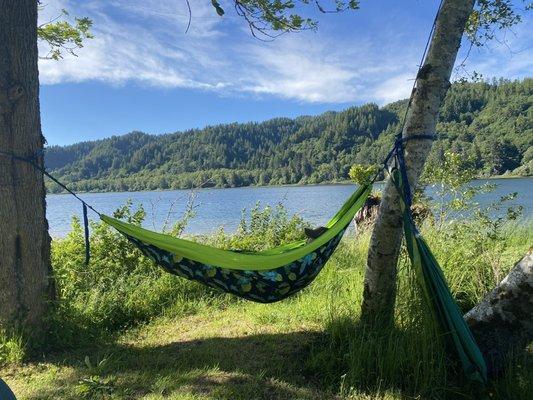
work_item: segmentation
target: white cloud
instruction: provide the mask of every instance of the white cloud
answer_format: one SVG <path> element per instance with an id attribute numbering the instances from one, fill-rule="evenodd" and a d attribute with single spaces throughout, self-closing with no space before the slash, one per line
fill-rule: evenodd
<path id="1" fill-rule="evenodd" d="M 413 86 L 413 78 L 412 74 L 402 73 L 402 74 L 394 76 L 376 85 L 373 89 L 375 99 L 381 104 L 386 104 L 401 99 L 408 98 Z"/>
<path id="2" fill-rule="evenodd" d="M 189 32 L 184 34 L 189 16 L 184 0 L 104 0 L 82 1 L 50 0 L 40 16 L 41 21 L 49 20 L 63 8 L 68 8 L 72 15 L 87 16 L 93 19 L 95 39 L 86 41 L 85 48 L 78 50 L 79 57 L 66 57 L 59 62 L 47 60 L 40 61 L 40 77 L 42 85 L 65 82 L 101 81 L 114 85 L 123 85 L 131 82 L 167 88 L 189 88 L 212 91 L 221 95 L 235 95 L 274 96 L 304 102 L 337 103 L 360 101 L 375 101 L 382 104 L 408 97 L 420 50 L 416 42 L 407 43 L 392 31 L 382 30 L 343 37 L 330 37 L 324 32 L 284 36 L 272 43 L 264 43 L 251 38 L 243 20 L 229 15 L 223 18 L 216 16 L 209 1 L 191 1 L 193 17 Z M 497 54 L 481 59 L 475 58 L 475 65 L 498 76 L 505 73 L 518 75 L 532 66 L 531 50 L 525 57 L 520 56 L 506 62 L 505 67 L 501 66 L 499 48 Z"/>
<path id="3" fill-rule="evenodd" d="M 246 50 L 248 55 L 244 70 L 243 89 L 254 93 L 275 95 L 287 98 L 310 102 L 348 102 L 357 97 L 356 79 L 360 74 L 353 66 L 344 65 L 340 57 L 328 51 L 326 44 L 306 43 L 304 39 L 296 37 L 288 37 L 267 46 L 250 45 Z"/>
<path id="4" fill-rule="evenodd" d="M 59 62 L 51 60 L 40 60 L 40 78 L 42 84 L 53 84 L 63 82 L 80 82 L 90 80 L 98 80 L 114 84 L 123 84 L 129 81 L 135 81 L 150 85 L 170 87 L 217 88 L 225 84 L 212 78 L 204 80 L 195 71 L 213 68 L 219 64 L 215 58 L 206 56 L 212 49 L 204 37 L 216 34 L 212 23 L 198 26 L 208 27 L 207 32 L 198 28 L 192 29 L 187 36 L 187 43 L 175 39 L 184 35 L 183 18 L 179 18 L 171 24 L 157 26 L 151 21 L 161 19 L 150 14 L 143 14 L 139 22 L 134 21 L 138 10 L 127 15 L 133 20 L 123 22 L 104 13 L 112 10 L 113 6 L 122 8 L 123 13 L 136 5 L 146 2 L 132 1 L 123 6 L 119 0 L 107 4 L 89 3 L 84 7 L 75 8 L 71 13 L 81 15 L 87 15 L 94 20 L 94 39 L 86 40 L 83 48 L 77 51 L 78 57 L 67 56 Z M 65 6 L 64 2 L 55 1 L 44 10 L 49 14 L 55 14 L 58 8 Z M 46 45 L 41 45 L 41 54 L 46 54 Z M 168 34 L 171 27 L 176 33 Z"/>
<path id="5" fill-rule="evenodd" d="M 510 79 L 521 78 L 525 76 L 530 76 L 533 69 L 533 47 L 530 37 L 529 30 L 533 22 L 533 18 L 529 17 L 525 17 L 523 22 L 512 30 L 498 33 L 495 39 L 480 48 L 472 48 L 466 60 L 466 64 L 465 68 L 458 68 L 455 76 L 460 77 L 466 74 L 475 71 L 482 74 L 485 78 L 496 77 L 504 77 Z M 462 59 L 459 57 L 459 63 Z"/>

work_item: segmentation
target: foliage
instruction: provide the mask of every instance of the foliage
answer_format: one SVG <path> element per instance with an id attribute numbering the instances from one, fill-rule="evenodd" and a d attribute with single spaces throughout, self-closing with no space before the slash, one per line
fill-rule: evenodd
<path id="1" fill-rule="evenodd" d="M 164 272 L 141 254 L 139 250 L 126 239 L 104 223 L 98 222 L 91 222 L 91 262 L 87 267 L 84 263 L 84 240 L 83 231 L 78 218 L 73 218 L 72 231 L 63 239 L 54 241 L 52 248 L 52 263 L 56 280 L 59 301 L 52 317 L 50 340 L 53 345 L 66 342 L 75 345 L 78 341 L 113 332 L 117 330 L 148 319 L 168 308 L 180 299 L 182 308 L 174 311 L 183 314 L 188 314 L 208 300 L 209 294 L 204 290 L 200 290 L 198 285 L 191 285 Z M 115 211 L 114 216 L 139 226 L 145 219 L 146 215 L 142 206 L 134 211 L 130 202 Z M 186 213 L 170 231 L 179 232 L 190 215 Z"/>
<path id="2" fill-rule="evenodd" d="M 517 197 L 517 193 L 509 193 L 484 208 L 476 201 L 476 197 L 495 190 L 495 184 L 478 185 L 470 183 L 475 174 L 470 165 L 471 160 L 464 159 L 457 153 L 445 152 L 443 164 L 439 166 L 429 165 L 424 172 L 423 181 L 436 186 L 437 201 L 433 203 L 433 208 L 438 211 L 436 229 L 429 231 L 433 238 L 433 245 L 442 251 L 440 263 L 453 263 L 454 269 L 462 266 L 465 280 L 457 289 L 460 293 L 458 300 L 463 303 L 463 310 L 466 311 L 476 303 L 465 301 L 480 298 L 502 280 L 506 271 L 501 269 L 501 259 L 508 250 L 506 239 L 513 224 L 517 224 L 523 210 L 523 206 L 508 206 L 509 202 Z M 451 244 L 462 240 L 468 243 L 459 247 L 453 252 L 445 252 Z M 468 290 L 475 292 L 465 296 Z"/>
<path id="3" fill-rule="evenodd" d="M 210 237 L 199 237 L 198 239 L 217 247 L 228 249 L 234 249 L 248 251 L 261 251 L 306 238 L 303 229 L 310 226 L 300 216 L 296 215 L 289 216 L 285 207 L 280 203 L 273 208 L 269 206 L 262 209 L 259 202 L 250 210 L 249 215 L 243 209 L 242 217 L 236 232 L 232 234 L 228 234 L 222 228 Z"/>
<path id="4" fill-rule="evenodd" d="M 333 0 L 333 10 L 327 10 L 319 1 L 301 0 L 233 0 L 233 4 L 236 11 L 239 16 L 243 17 L 248 24 L 251 32 L 255 37 L 261 38 L 265 37 L 270 39 L 285 33 L 317 28 L 317 21 L 311 18 L 303 17 L 296 8 L 307 5 L 312 5 L 317 7 L 319 11 L 323 13 L 334 12 L 341 12 L 347 10 L 354 10 L 359 8 L 359 1 L 355 0 Z M 211 0 L 212 5 L 219 16 L 223 16 L 225 12 L 218 0 Z"/>
<path id="5" fill-rule="evenodd" d="M 471 14 L 466 27 L 466 33 L 472 44 L 476 46 L 483 46 L 487 41 L 494 40 L 497 30 L 506 30 L 522 21 L 521 15 L 517 13 L 517 6 L 513 4 L 511 0 L 477 0 L 474 11 Z M 531 6 L 530 0 L 521 0 L 526 5 L 525 10 L 528 10 Z"/>
<path id="6" fill-rule="evenodd" d="M 75 345 L 81 340 L 91 340 L 95 337 L 105 335 L 149 319 L 165 311 L 185 315 L 208 303 L 227 302 L 225 296 L 214 296 L 210 290 L 166 273 L 141 254 L 128 240 L 104 223 L 91 221 L 91 262 L 87 267 L 84 263 L 84 241 L 83 230 L 78 218 L 72 220 L 72 230 L 65 238 L 52 242 L 52 261 L 58 292 L 58 301 L 52 317 L 49 344 L 65 346 Z M 299 216 L 290 216 L 281 204 L 272 209 L 268 207 L 261 209 L 259 203 L 250 212 L 249 221 L 244 211 L 239 228 L 235 234 L 227 234 L 222 230 L 209 237 L 196 236 L 192 239 L 226 248 L 245 250 L 260 250 L 303 238 L 306 225 Z M 142 205 L 135 210 L 129 202 L 115 211 L 114 217 L 139 225 L 145 221 L 146 213 Z M 183 216 L 165 231 L 170 234 L 179 235 L 194 215 L 194 199 L 190 198 Z"/>
<path id="7" fill-rule="evenodd" d="M 285 33 L 317 28 L 318 22 L 306 16 L 303 6 L 310 5 L 315 5 L 320 13 L 336 13 L 348 10 L 358 10 L 361 2 L 357 0 L 334 0 L 332 9 L 322 5 L 321 1 L 299 0 L 235 0 L 231 2 L 239 16 L 243 17 L 248 24 L 251 32 L 255 37 L 271 39 Z M 476 46 L 483 46 L 486 42 L 494 39 L 497 31 L 508 30 L 522 21 L 520 13 L 531 9 L 532 3 L 528 0 L 521 0 L 525 7 L 521 11 L 518 5 L 509 0 L 476 0 L 474 9 L 467 23 L 466 33 L 472 44 Z M 225 15 L 225 11 L 218 0 L 211 0 L 212 5 L 219 16 Z"/>
<path id="8" fill-rule="evenodd" d="M 177 189 L 212 186 L 227 187 L 254 185 L 309 184 L 348 180 L 350 166 L 354 164 L 379 165 L 391 148 L 406 102 L 402 101 L 380 108 L 372 103 L 340 112 L 330 112 L 317 116 L 292 119 L 280 118 L 260 123 L 233 124 L 210 126 L 203 129 L 158 136 L 153 136 L 138 132 L 97 141 L 85 142 L 63 147 L 53 146 L 46 149 L 46 166 L 52 173 L 78 191 Z M 478 176 L 498 175 L 515 170 L 527 174 L 529 170 L 524 165 L 531 162 L 530 149 L 533 145 L 532 111 L 530 98 L 533 92 L 533 78 L 520 81 L 503 81 L 468 83 L 457 83 L 452 86 L 443 105 L 437 129 L 439 140 L 435 142 L 428 161 L 436 165 L 442 164 L 445 151 L 452 151 L 470 160 L 470 166 Z M 56 191 L 61 190 L 49 182 L 49 190 Z"/>
<path id="9" fill-rule="evenodd" d="M 83 42 L 87 39 L 91 39 L 94 37 L 91 32 L 92 22 L 89 18 L 85 17 L 79 18 L 75 16 L 73 24 L 65 19 L 69 17 L 67 10 L 62 9 L 60 14 L 54 19 L 38 26 L 37 33 L 39 39 L 47 43 L 50 47 L 47 55 L 42 58 L 57 60 L 62 59 L 65 52 L 73 56 L 77 56 L 76 51 L 83 47 Z"/>
<path id="10" fill-rule="evenodd" d="M 25 355 L 25 347 L 21 335 L 12 334 L 0 329 L 0 366 L 7 364 L 16 364 L 20 363 L 23 359 Z"/>
<path id="11" fill-rule="evenodd" d="M 353 164 L 350 168 L 348 175 L 351 180 L 360 185 L 370 182 L 372 178 L 378 171 L 378 167 L 375 165 L 370 166 L 358 164 Z"/>

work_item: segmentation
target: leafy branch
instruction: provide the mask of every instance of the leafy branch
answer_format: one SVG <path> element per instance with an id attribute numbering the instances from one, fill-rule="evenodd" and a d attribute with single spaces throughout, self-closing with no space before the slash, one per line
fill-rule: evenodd
<path id="1" fill-rule="evenodd" d="M 302 16 L 294 12 L 296 5 L 315 5 L 321 13 L 337 13 L 349 10 L 354 10 L 359 8 L 359 1 L 355 0 L 333 0 L 333 9 L 329 10 L 321 5 L 321 3 L 317 0 L 233 0 L 234 7 L 237 14 L 245 19 L 253 36 L 261 40 L 271 40 L 285 33 L 307 30 L 316 30 L 318 25 L 316 20 Z M 218 0 L 211 0 L 212 5 L 219 16 L 225 15 L 225 11 L 220 4 Z"/>
<path id="2" fill-rule="evenodd" d="M 477 0 L 475 9 L 470 16 L 465 32 L 472 45 L 478 47 L 482 46 L 487 42 L 495 39 L 497 31 L 509 29 L 513 26 L 518 24 L 522 21 L 522 17 L 518 12 L 517 7 L 509 0 Z M 524 4 L 524 12 L 532 9 L 533 3 L 528 0 L 522 0 Z"/>
<path id="3" fill-rule="evenodd" d="M 37 34 L 39 39 L 45 42 L 49 45 L 49 50 L 46 56 L 40 57 L 42 59 L 47 59 L 58 60 L 62 59 L 65 53 L 75 56 L 77 56 L 76 51 L 82 48 L 85 40 L 94 38 L 90 30 L 92 26 L 92 20 L 86 17 L 80 18 L 75 17 L 73 24 L 64 19 L 70 15 L 65 9 L 62 9 L 60 14 L 53 19 L 37 27 Z"/>

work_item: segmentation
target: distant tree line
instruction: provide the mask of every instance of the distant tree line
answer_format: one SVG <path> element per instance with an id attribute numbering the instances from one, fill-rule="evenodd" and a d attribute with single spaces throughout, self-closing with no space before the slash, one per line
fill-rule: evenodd
<path id="1" fill-rule="evenodd" d="M 329 112 L 316 116 L 304 116 L 293 119 L 279 118 L 259 123 L 232 123 L 156 136 L 138 132 L 97 141 L 83 142 L 68 146 L 51 146 L 46 149 L 46 166 L 56 176 L 78 191 L 122 191 L 203 187 L 232 187 L 253 185 L 306 184 L 341 181 L 349 179 L 349 170 L 353 164 L 378 165 L 390 149 L 407 103 L 403 100 L 380 108 L 375 103 L 352 107 L 340 112 Z M 454 83 L 441 110 L 437 141 L 429 158 L 429 164 L 440 165 L 446 151 L 458 152 L 481 178 L 508 173 L 523 176 L 531 175 L 533 170 L 533 78 L 518 81 L 462 82 Z M 53 192 L 61 190 L 50 182 L 49 189 Z"/>

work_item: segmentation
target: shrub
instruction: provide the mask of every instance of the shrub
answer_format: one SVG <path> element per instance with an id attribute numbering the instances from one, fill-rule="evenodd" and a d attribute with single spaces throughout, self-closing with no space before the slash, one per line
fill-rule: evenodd
<path id="1" fill-rule="evenodd" d="M 147 258 L 123 236 L 107 225 L 101 222 L 91 222 L 91 260 L 88 266 L 84 262 L 84 241 L 83 230 L 78 219 L 74 218 L 72 222 L 72 230 L 64 239 L 54 240 L 52 247 L 52 262 L 58 293 L 58 300 L 52 316 L 52 336 L 63 346 L 69 342 L 113 332 L 146 320 L 157 315 L 170 308 L 185 315 L 215 298 L 212 291 L 199 285 L 166 273 Z M 142 207 L 134 211 L 129 203 L 115 211 L 114 216 L 139 226 L 144 221 L 145 213 Z M 88 334 L 80 336 L 80 330 Z M 176 232 L 182 229 L 173 228 Z"/>
<path id="2" fill-rule="evenodd" d="M 237 230 L 235 234 L 229 234 L 222 229 L 210 236 L 200 236 L 195 239 L 220 248 L 250 251 L 259 251 L 271 248 L 305 238 L 304 228 L 311 226 L 303 220 L 299 215 L 289 215 L 285 207 L 280 203 L 273 208 L 269 206 L 262 209 L 259 201 L 250 211 L 248 216 L 246 210 L 242 210 L 242 217 Z"/>
<path id="3" fill-rule="evenodd" d="M 123 236 L 103 222 L 91 222 L 91 260 L 88 266 L 84 262 L 84 240 L 83 229 L 78 218 L 73 218 L 71 232 L 63 239 L 54 240 L 52 248 L 52 262 L 58 294 L 58 300 L 51 316 L 50 342 L 54 346 L 66 347 L 78 344 L 80 340 L 90 340 L 113 333 L 166 312 L 182 315 L 193 313 L 207 304 L 222 304 L 236 300 L 229 296 L 167 273 L 147 258 Z M 261 209 L 259 202 L 250 212 L 249 221 L 245 211 L 237 232 L 230 235 L 221 230 L 214 235 L 193 237 L 191 239 L 215 245 L 219 247 L 246 250 L 260 250 L 303 238 L 305 224 L 299 216 L 290 216 L 282 205 Z M 146 216 L 144 209 L 140 207 L 135 210 L 129 202 L 113 213 L 115 217 L 137 225 L 142 224 Z M 166 231 L 178 236 L 195 213 L 191 200 L 182 218 Z"/>

